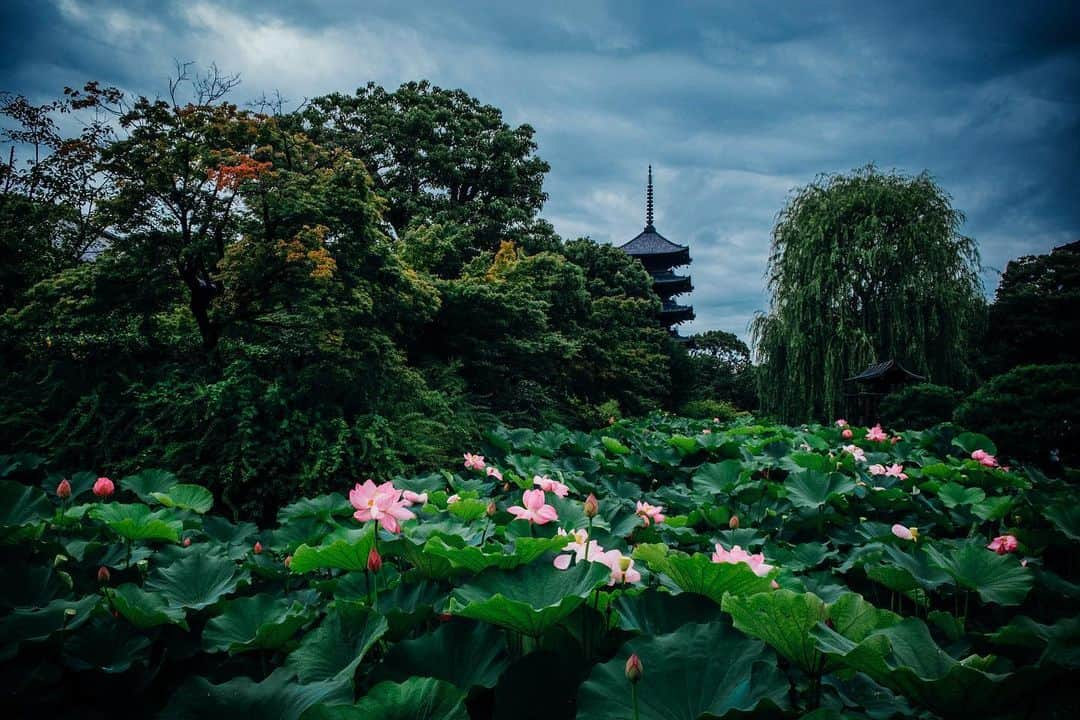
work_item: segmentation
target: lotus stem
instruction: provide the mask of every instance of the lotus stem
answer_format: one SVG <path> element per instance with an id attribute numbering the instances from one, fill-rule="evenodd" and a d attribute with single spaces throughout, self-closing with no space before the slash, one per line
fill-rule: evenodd
<path id="1" fill-rule="evenodd" d="M 638 696 L 636 684 L 631 684 L 632 701 L 633 713 L 633 720 L 639 720 Z"/>

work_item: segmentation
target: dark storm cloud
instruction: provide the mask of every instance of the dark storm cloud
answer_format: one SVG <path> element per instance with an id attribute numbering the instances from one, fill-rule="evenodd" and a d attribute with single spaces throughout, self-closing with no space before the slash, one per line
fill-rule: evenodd
<path id="1" fill-rule="evenodd" d="M 503 109 L 508 121 L 535 126 L 542 156 L 552 164 L 545 215 L 563 236 L 589 235 L 602 242 L 623 242 L 642 227 L 645 165 L 654 164 L 657 178 L 657 226 L 672 240 L 690 244 L 698 319 L 690 330 L 721 328 L 743 334 L 753 313 L 768 306 L 763 280 L 772 222 L 791 191 L 823 172 L 843 172 L 870 162 L 912 174 L 930 170 L 969 217 L 963 231 L 979 240 L 990 291 L 1007 259 L 1077 239 L 1080 209 L 1075 201 L 1080 123 L 1080 13 L 1074 3 L 773 3 L 515 2 L 454 3 L 238 1 L 212 0 L 100 2 L 8 2 L 3 9 L 0 87 L 45 99 L 62 87 L 94 78 L 140 93 L 161 94 L 174 58 L 213 62 L 244 77 L 238 100 L 277 89 L 293 101 L 328 91 L 348 91 L 371 80 L 390 86 L 423 76 L 445 87 L 459 87 Z"/>

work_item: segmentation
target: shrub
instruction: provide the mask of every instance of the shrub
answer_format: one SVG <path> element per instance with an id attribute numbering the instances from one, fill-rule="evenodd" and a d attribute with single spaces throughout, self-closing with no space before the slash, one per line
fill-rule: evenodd
<path id="1" fill-rule="evenodd" d="M 883 398 L 879 410 L 881 421 L 888 426 L 918 429 L 930 427 L 950 420 L 956 408 L 963 399 L 963 393 L 952 388 L 928 383 L 907 386 L 894 392 Z"/>
<path id="2" fill-rule="evenodd" d="M 954 415 L 955 421 L 964 427 L 984 433 L 995 439 L 1001 453 L 1015 458 L 1028 459 L 1044 465 L 1060 463 L 1075 465 L 1080 458 L 1080 402 L 1080 364 L 1021 366 L 989 380 L 959 406 Z"/>
<path id="3" fill-rule="evenodd" d="M 717 418 L 723 422 L 733 420 L 739 413 L 738 409 L 728 402 L 708 399 L 691 400 L 683 405 L 680 412 L 683 416 L 699 419 L 706 419 Z"/>

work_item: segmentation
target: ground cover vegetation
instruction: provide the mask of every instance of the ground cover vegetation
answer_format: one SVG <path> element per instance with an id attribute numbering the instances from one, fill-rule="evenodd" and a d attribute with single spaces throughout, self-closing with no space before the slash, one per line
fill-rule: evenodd
<path id="1" fill-rule="evenodd" d="M 64 476 L 26 454 L 0 458 L 0 549 L 5 582 L 0 583 L 0 661 L 5 679 L 5 706 L 35 717 L 78 706 L 82 716 L 328 718 L 595 718 L 804 717 L 823 718 L 1074 717 L 1080 702 L 1074 683 L 1080 639 L 1077 490 L 1030 467 L 1007 466 L 989 438 L 948 428 L 901 432 L 837 424 L 804 426 L 689 420 L 657 415 L 595 431 L 496 429 L 455 463 L 430 474 L 359 483 L 287 504 L 267 526 L 231 522 L 215 512 L 211 493 L 166 471 L 146 470 L 113 481 L 88 471 Z"/>

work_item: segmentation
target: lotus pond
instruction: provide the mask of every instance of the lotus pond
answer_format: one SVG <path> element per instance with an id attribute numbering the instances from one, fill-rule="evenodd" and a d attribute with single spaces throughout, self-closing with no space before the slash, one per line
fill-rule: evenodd
<path id="1" fill-rule="evenodd" d="M 704 718 L 1080 717 L 1080 563 L 1080 495 L 1067 478 L 1049 478 L 1032 468 L 1003 466 L 990 439 L 946 426 L 920 432 L 837 425 L 792 427 L 743 421 L 726 424 L 656 416 L 595 431 L 496 429 L 455 466 L 429 475 L 355 484 L 281 508 L 275 528 L 231 521 L 217 513 L 209 492 L 159 469 L 104 482 L 96 471 L 61 475 L 32 456 L 0 457 L 0 660 L 6 716 L 346 719 L 355 718 L 553 718 L 669 720 Z"/>

